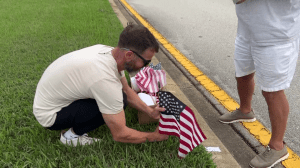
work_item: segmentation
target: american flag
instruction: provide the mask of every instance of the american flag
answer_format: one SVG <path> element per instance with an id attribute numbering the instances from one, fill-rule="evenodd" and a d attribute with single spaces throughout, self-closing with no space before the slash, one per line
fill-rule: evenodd
<path id="1" fill-rule="evenodd" d="M 164 70 L 155 70 L 149 67 L 145 67 L 136 74 L 135 77 L 137 84 L 141 90 L 141 92 L 153 93 L 157 93 L 160 89 L 158 85 L 158 83 L 160 83 L 162 87 L 166 85 L 166 74 Z"/>
<path id="2" fill-rule="evenodd" d="M 178 153 L 178 157 L 184 158 L 187 154 L 204 141 L 206 137 L 199 126 L 197 122 L 194 114 L 192 110 L 173 95 L 172 93 L 164 91 L 159 91 L 159 103 L 160 107 L 163 107 L 167 110 L 161 113 L 159 124 L 159 133 L 163 134 L 172 135 L 176 136 L 180 138 L 180 143 Z"/>

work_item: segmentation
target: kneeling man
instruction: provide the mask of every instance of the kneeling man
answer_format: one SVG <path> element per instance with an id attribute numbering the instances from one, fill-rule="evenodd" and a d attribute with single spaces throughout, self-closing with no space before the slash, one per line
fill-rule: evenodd
<path id="1" fill-rule="evenodd" d="M 62 131 L 60 139 L 62 143 L 75 146 L 78 144 L 83 145 L 90 144 L 100 139 L 88 137 L 86 133 L 95 129 L 104 124 L 107 124 L 115 141 L 130 143 L 142 143 L 147 141 L 160 141 L 168 139 L 167 135 L 159 134 L 158 129 L 153 132 L 141 132 L 127 127 L 126 124 L 124 110 L 128 103 L 133 107 L 146 113 L 153 118 L 158 119 L 160 116 L 160 112 L 166 110 L 158 106 L 154 109 L 147 106 L 128 85 L 123 70 L 127 70 L 129 72 L 136 71 L 147 65 L 159 48 L 157 41 L 147 28 L 136 25 L 129 25 L 122 32 L 119 39 L 118 46 L 114 48 L 106 45 L 96 45 L 72 52 L 62 56 L 53 62 L 44 72 L 37 86 L 33 107 L 33 112 L 36 118 L 41 125 L 51 130 L 57 130 L 70 129 L 65 132 Z"/>

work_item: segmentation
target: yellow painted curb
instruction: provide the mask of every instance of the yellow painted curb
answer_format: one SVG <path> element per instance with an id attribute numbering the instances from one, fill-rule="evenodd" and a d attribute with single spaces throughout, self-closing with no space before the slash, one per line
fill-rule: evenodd
<path id="1" fill-rule="evenodd" d="M 166 39 L 157 31 L 141 16 L 124 0 L 120 0 L 125 7 L 152 33 L 155 37 L 172 55 L 179 63 L 187 69 L 189 73 L 195 77 L 197 81 L 198 81 L 230 112 L 236 110 L 234 109 L 239 108 L 239 104 L 224 91 L 210 79 L 201 71 L 189 60 Z M 269 143 L 271 136 L 271 132 L 266 128 L 260 123 L 260 122 L 256 121 L 251 123 L 243 122 L 243 125 L 261 144 L 265 146 Z M 288 147 L 288 151 L 290 155 L 289 158 L 282 162 L 283 165 L 288 168 L 300 168 L 300 157 L 289 148 Z"/>

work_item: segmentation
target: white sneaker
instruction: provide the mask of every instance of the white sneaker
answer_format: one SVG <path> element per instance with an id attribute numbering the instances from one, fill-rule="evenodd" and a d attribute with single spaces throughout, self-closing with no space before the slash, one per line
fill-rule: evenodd
<path id="1" fill-rule="evenodd" d="M 68 139 L 64 136 L 64 133 L 67 131 L 62 131 L 61 134 L 60 140 L 63 144 L 67 145 L 74 146 L 74 147 L 78 145 L 76 144 L 83 145 L 89 145 L 95 142 L 100 141 L 100 139 L 88 137 L 88 134 L 84 134 L 81 136 L 76 137 L 78 138 Z"/>

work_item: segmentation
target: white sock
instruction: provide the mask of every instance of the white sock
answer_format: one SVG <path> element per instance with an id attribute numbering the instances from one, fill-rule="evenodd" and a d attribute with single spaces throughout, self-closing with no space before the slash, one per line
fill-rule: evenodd
<path id="1" fill-rule="evenodd" d="M 71 131 L 71 128 L 66 132 L 64 133 L 64 137 L 68 139 L 78 138 L 76 137 L 80 136 L 75 134 Z"/>

